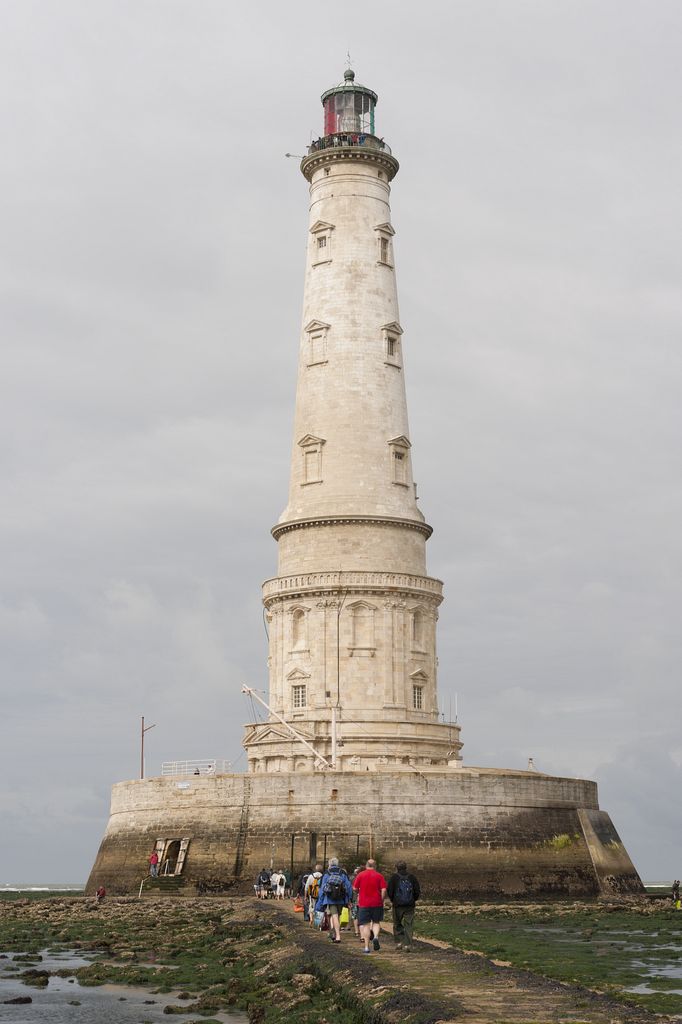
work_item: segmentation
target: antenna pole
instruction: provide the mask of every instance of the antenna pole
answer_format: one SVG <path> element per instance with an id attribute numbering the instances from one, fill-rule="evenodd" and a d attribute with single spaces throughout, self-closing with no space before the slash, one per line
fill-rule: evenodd
<path id="1" fill-rule="evenodd" d="M 145 733 L 155 727 L 155 724 L 145 727 L 145 720 L 143 715 L 141 721 L 141 746 L 140 769 L 140 780 L 144 779 L 145 775 L 144 751 Z"/>

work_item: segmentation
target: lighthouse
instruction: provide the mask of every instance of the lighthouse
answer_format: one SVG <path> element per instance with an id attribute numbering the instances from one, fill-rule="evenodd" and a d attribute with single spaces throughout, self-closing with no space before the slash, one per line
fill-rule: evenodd
<path id="1" fill-rule="evenodd" d="M 250 772 L 309 771 L 330 766 L 337 771 L 391 770 L 432 765 L 459 767 L 459 727 L 441 721 L 438 702 L 436 632 L 443 585 L 426 570 L 426 543 L 432 532 L 418 504 L 404 380 L 411 339 L 400 323 L 390 193 L 400 164 L 375 128 L 376 92 L 357 83 L 350 68 L 341 83 L 322 94 L 324 134 L 311 144 L 300 168 L 309 186 L 309 211 L 303 304 L 288 502 L 272 532 L 278 546 L 278 574 L 263 585 L 269 648 L 269 721 L 247 727 L 245 741 Z"/>
<path id="2" fill-rule="evenodd" d="M 220 892 L 239 882 L 248 887 L 262 865 L 288 866 L 292 876 L 333 855 L 349 866 L 374 856 L 387 870 L 400 859 L 410 862 L 430 896 L 587 895 L 644 891 L 640 878 L 591 780 L 551 776 L 540 771 L 461 765 L 459 727 L 439 717 L 436 631 L 443 584 L 426 572 L 426 544 L 431 532 L 418 501 L 405 391 L 407 361 L 420 358 L 400 320 L 397 297 L 395 232 L 390 209 L 390 192 L 399 164 L 375 128 L 376 93 L 358 83 L 349 69 L 342 83 L 323 93 L 323 132 L 300 162 L 310 195 L 303 305 L 288 500 L 272 532 L 278 548 L 277 574 L 262 585 L 268 635 L 269 693 L 243 687 L 267 707 L 267 718 L 245 726 L 248 771 L 235 773 L 218 760 L 189 761 L 186 751 L 161 766 L 161 774 L 114 784 L 109 819 L 86 890 L 105 884 L 110 893 L 139 893 L 151 849 L 158 851 L 162 877 L 144 882 L 152 890 L 170 881 L 196 892 Z"/>

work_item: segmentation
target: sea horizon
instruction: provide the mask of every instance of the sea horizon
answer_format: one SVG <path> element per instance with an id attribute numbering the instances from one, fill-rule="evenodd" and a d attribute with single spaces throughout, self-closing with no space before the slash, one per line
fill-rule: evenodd
<path id="1" fill-rule="evenodd" d="M 28 892 L 51 891 L 78 891 L 85 889 L 85 882 L 71 883 L 64 883 L 60 882 L 52 883 L 13 883 L 7 882 L 0 885 L 0 893 L 5 892 Z"/>

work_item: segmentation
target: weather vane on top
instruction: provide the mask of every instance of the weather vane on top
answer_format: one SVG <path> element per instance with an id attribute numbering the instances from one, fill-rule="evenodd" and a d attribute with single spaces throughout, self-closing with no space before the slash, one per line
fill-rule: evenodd
<path id="1" fill-rule="evenodd" d="M 349 71 L 352 67 L 352 63 L 350 53 L 351 52 L 347 51 L 347 64 Z"/>

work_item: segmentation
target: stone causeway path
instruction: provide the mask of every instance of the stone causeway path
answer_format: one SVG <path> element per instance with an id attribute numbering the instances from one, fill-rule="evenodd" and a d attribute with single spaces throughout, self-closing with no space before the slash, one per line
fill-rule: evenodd
<path id="1" fill-rule="evenodd" d="M 434 940 L 416 940 L 414 952 L 407 954 L 395 949 L 389 925 L 381 934 L 381 950 L 365 956 L 361 944 L 350 931 L 342 932 L 342 944 L 334 944 L 322 933 L 303 922 L 301 914 L 292 913 L 291 903 L 280 904 L 265 902 L 259 905 L 256 915 L 271 916 L 291 929 L 291 939 L 311 961 L 338 977 L 340 973 L 362 998 L 381 1007 L 381 1017 L 387 1022 L 402 1022 L 414 1018 L 426 1024 L 585 1024 L 660 1024 L 668 1018 L 615 1002 L 607 996 L 576 986 L 567 985 L 497 963 L 475 953 L 466 953 Z"/>

